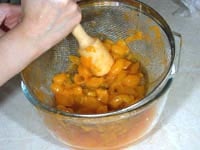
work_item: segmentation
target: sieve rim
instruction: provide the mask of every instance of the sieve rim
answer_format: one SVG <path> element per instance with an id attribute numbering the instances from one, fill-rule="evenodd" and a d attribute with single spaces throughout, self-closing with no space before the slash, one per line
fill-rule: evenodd
<path id="1" fill-rule="evenodd" d="M 175 42 L 172 31 L 167 23 L 163 17 L 154 9 L 148 5 L 144 3 L 137 0 L 103 0 L 105 1 L 97 0 L 89 0 L 87 1 L 81 1 L 79 2 L 80 6 L 88 5 L 92 3 L 92 4 L 101 5 L 115 5 L 125 4 L 133 6 L 139 8 L 141 7 L 141 12 L 149 17 L 157 23 L 162 29 L 165 33 L 167 37 L 170 46 L 171 52 L 171 59 L 167 73 L 164 76 L 162 80 L 151 92 L 142 99 L 136 103 L 128 107 L 112 112 L 105 113 L 101 114 L 82 114 L 68 113 L 46 105 L 42 103 L 33 96 L 33 95 L 26 85 L 26 82 L 23 77 L 23 73 L 21 73 L 22 80 L 21 85 L 22 90 L 25 95 L 32 104 L 36 106 L 36 108 L 39 108 L 46 111 L 58 114 L 65 116 L 76 118 L 99 118 L 111 116 L 118 115 L 137 110 L 149 104 L 155 100 L 156 100 L 156 98 L 164 93 L 162 90 L 166 87 L 166 84 L 170 81 L 171 75 L 171 70 L 174 63 L 175 53 Z"/>

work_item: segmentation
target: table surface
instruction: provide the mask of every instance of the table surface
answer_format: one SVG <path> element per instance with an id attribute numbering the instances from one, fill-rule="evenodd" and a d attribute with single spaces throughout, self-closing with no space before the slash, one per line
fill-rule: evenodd
<path id="1" fill-rule="evenodd" d="M 166 19 L 172 30 L 181 33 L 183 40 L 183 45 L 181 54 L 180 69 L 171 87 L 171 90 L 169 94 L 168 100 L 160 121 L 155 128 L 153 133 L 144 140 L 137 144 L 126 149 L 129 150 L 195 150 L 200 149 L 200 88 L 200 52 L 199 48 L 200 36 L 200 15 L 196 15 L 192 17 L 183 17 L 173 14 L 180 6 L 173 0 L 142 0 L 151 6 L 161 14 Z M 0 150 L 45 150 L 64 150 L 69 149 L 54 139 L 47 131 L 41 122 L 37 119 L 37 114 L 30 103 L 28 101 L 23 94 L 20 87 L 20 79 L 19 75 L 11 80 L 2 87 L 0 87 Z"/>

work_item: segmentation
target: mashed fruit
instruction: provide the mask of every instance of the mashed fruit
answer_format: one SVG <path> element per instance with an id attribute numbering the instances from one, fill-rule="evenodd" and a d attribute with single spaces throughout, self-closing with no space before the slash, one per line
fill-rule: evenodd
<path id="1" fill-rule="evenodd" d="M 131 105 L 135 103 L 141 99 L 145 96 L 146 87 L 146 83 L 145 76 L 142 71 L 140 62 L 133 59 L 134 57 L 126 43 L 126 40 L 119 40 L 115 42 L 106 39 L 103 43 L 113 58 L 114 62 L 109 73 L 103 76 L 98 77 L 92 74 L 91 68 L 94 67 L 90 57 L 84 57 L 70 56 L 71 63 L 73 67 L 71 67 L 73 71 L 69 71 L 65 73 L 61 73 L 54 76 L 51 86 L 51 90 L 53 91 L 55 97 L 56 105 L 57 109 L 64 111 L 73 113 L 86 114 L 95 114 L 111 112 L 117 110 L 124 108 Z M 95 53 L 94 47 L 90 46 L 85 50 Z"/>

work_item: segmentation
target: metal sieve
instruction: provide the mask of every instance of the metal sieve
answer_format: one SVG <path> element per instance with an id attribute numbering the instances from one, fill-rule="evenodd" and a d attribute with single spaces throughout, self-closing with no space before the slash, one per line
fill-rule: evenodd
<path id="1" fill-rule="evenodd" d="M 171 76 L 172 67 L 174 62 L 175 52 L 175 45 L 173 35 L 166 21 L 154 10 L 150 7 L 138 1 L 128 0 L 89 0 L 79 2 L 83 16 L 81 24 L 89 35 L 103 39 L 110 39 L 114 41 L 121 39 L 124 39 L 133 35 L 138 31 L 142 32 L 145 38 L 135 41 L 131 41 L 127 43 L 129 47 L 136 57 L 141 63 L 147 75 L 149 88 L 146 97 L 137 103 L 131 106 L 118 111 L 104 114 L 90 115 L 71 114 L 56 110 L 54 107 L 54 98 L 50 88 L 50 86 L 53 76 L 58 73 L 67 71 L 70 63 L 68 57 L 71 55 L 78 55 L 78 44 L 75 38 L 71 34 L 61 42 L 28 66 L 21 74 L 23 79 L 22 88 L 25 94 L 31 102 L 38 107 L 53 112 L 59 113 L 65 115 L 77 117 L 100 117 L 122 113 L 136 109 L 152 101 L 162 90 Z"/>

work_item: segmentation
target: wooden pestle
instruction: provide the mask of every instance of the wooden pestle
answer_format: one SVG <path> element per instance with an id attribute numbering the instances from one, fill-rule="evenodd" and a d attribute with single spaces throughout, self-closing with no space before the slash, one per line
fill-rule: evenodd
<path id="1" fill-rule="evenodd" d="M 93 74 L 97 76 L 102 76 L 108 73 L 110 70 L 114 62 L 112 57 L 109 53 L 108 51 L 103 44 L 99 39 L 90 37 L 85 31 L 79 23 L 74 29 L 72 33 L 77 40 L 79 44 L 79 52 L 81 56 L 91 59 L 91 62 L 92 64 L 90 69 Z M 89 47 L 92 46 L 93 50 L 88 50 L 87 48 Z"/>

